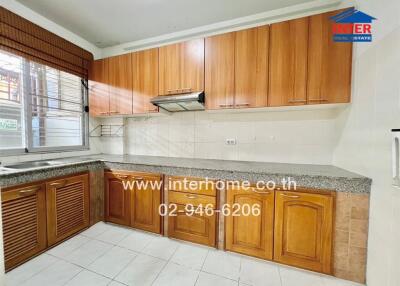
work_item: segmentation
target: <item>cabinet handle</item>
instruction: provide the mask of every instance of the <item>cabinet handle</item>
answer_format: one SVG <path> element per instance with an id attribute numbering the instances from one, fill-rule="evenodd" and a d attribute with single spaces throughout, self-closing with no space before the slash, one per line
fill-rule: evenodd
<path id="1" fill-rule="evenodd" d="M 110 113 L 106 112 L 101 112 L 98 114 L 103 115 L 108 115 Z"/>
<path id="2" fill-rule="evenodd" d="M 224 108 L 229 108 L 235 106 L 232 104 L 220 104 L 219 107 Z"/>
<path id="3" fill-rule="evenodd" d="M 309 101 L 324 101 L 325 102 L 329 100 L 327 99 L 309 99 Z"/>
<path id="4" fill-rule="evenodd" d="M 23 190 L 19 191 L 19 195 L 24 196 L 28 196 L 36 193 L 40 188 L 41 187 L 38 187 L 36 188 Z"/>
<path id="5" fill-rule="evenodd" d="M 243 107 L 250 106 L 250 104 L 248 103 L 244 103 L 242 104 L 236 104 L 237 107 Z"/>
<path id="6" fill-rule="evenodd" d="M 62 181 L 64 182 L 58 182 L 50 183 L 50 186 L 59 186 L 64 184 L 66 182 Z"/>
<path id="7" fill-rule="evenodd" d="M 288 100 L 289 103 L 299 103 L 306 102 L 306 100 Z"/>
<path id="8" fill-rule="evenodd" d="M 300 198 L 300 196 L 298 195 L 290 195 L 282 193 L 281 196 L 292 198 Z"/>
<path id="9" fill-rule="evenodd" d="M 260 190 L 259 190 L 255 188 L 253 188 L 253 192 L 261 194 L 270 194 L 270 191 Z"/>
<path id="10" fill-rule="evenodd" d="M 191 194 L 187 194 L 186 197 L 190 199 L 195 199 L 199 197 L 196 195 Z"/>
<path id="11" fill-rule="evenodd" d="M 130 176 L 126 175 L 118 175 L 116 176 L 120 179 L 126 179 Z"/>
<path id="12" fill-rule="evenodd" d="M 110 111 L 110 114 L 119 114 L 121 112 L 117 111 Z"/>

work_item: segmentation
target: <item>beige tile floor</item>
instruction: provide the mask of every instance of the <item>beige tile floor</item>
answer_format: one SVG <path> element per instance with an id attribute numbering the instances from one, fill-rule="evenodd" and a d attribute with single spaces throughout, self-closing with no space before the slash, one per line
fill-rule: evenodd
<path id="1" fill-rule="evenodd" d="M 354 286 L 358 284 L 330 277 L 232 253 L 221 251 L 198 245 L 174 240 L 140 231 L 101 222 L 13 270 L 6 275 L 7 286 L 51 286 L 64 285 L 89 286 L 158 285 L 188 286 L 192 285 L 201 286 L 249 286 Z"/>

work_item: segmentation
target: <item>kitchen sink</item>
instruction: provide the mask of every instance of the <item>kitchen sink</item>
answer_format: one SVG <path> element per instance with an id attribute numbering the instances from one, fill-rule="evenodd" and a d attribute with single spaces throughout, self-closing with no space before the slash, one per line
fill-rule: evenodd
<path id="1" fill-rule="evenodd" d="M 40 167 L 52 166 L 62 164 L 62 162 L 52 161 L 35 161 L 31 162 L 27 162 L 17 163 L 3 166 L 5 167 L 3 168 L 10 169 L 29 169 L 33 168 Z"/>

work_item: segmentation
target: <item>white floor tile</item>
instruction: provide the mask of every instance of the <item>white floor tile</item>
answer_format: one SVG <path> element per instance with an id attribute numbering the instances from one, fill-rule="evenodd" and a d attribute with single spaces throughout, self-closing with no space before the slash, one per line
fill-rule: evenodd
<path id="1" fill-rule="evenodd" d="M 73 251 L 78 248 L 85 243 L 86 243 L 91 239 L 89 238 L 81 235 L 77 235 L 53 248 L 46 252 L 49 254 L 60 258 L 63 258 L 68 255 Z"/>
<path id="2" fill-rule="evenodd" d="M 102 256 L 97 259 L 91 264 L 87 268 L 90 270 L 107 277 L 113 278 L 133 260 L 138 254 L 129 250 L 116 246 L 111 249 Z"/>
<path id="3" fill-rule="evenodd" d="M 214 285 L 223 286 L 237 286 L 238 282 L 234 280 L 232 280 L 222 277 L 207 273 L 203 272 L 200 272 L 200 274 L 195 285 L 198 286 L 210 286 Z"/>
<path id="4" fill-rule="evenodd" d="M 131 230 L 125 228 L 114 226 L 112 228 L 107 230 L 95 238 L 95 239 L 109 243 L 114 244 L 116 244 L 126 237 L 131 233 Z"/>
<path id="5" fill-rule="evenodd" d="M 126 285 L 119 282 L 115 281 L 111 281 L 107 286 L 124 286 Z"/>
<path id="6" fill-rule="evenodd" d="M 24 281 L 48 267 L 60 260 L 52 256 L 45 254 L 43 254 L 29 261 L 14 269 L 6 274 L 6 286 L 19 286 Z"/>
<path id="7" fill-rule="evenodd" d="M 115 279 L 116 280 L 124 284 L 131 286 L 135 286 L 139 285 L 142 286 L 151 285 L 166 263 L 164 260 L 146 255 L 140 254 L 124 269 L 120 272 Z"/>
<path id="8" fill-rule="evenodd" d="M 250 258 L 246 258 L 242 257 L 241 260 L 240 282 L 243 283 L 254 286 L 281 286 L 281 283 L 279 271 L 279 267 L 275 264 L 266 262 L 261 260 Z"/>
<path id="9" fill-rule="evenodd" d="M 119 246 L 135 251 L 139 252 L 143 250 L 149 243 L 157 237 L 157 236 L 150 234 L 138 231 L 133 231 L 132 233 L 123 239 L 118 243 Z"/>
<path id="10" fill-rule="evenodd" d="M 63 261 L 58 261 L 58 262 L 42 271 L 26 281 L 20 285 L 27 286 L 54 286 L 63 285 L 69 281 L 81 271 L 83 270 L 82 268 L 73 264 Z"/>
<path id="11" fill-rule="evenodd" d="M 151 241 L 146 247 L 143 251 L 143 253 L 160 258 L 166 260 L 170 259 L 176 250 L 178 248 L 179 244 L 178 242 L 165 237 L 161 238 L 158 238 Z"/>
<path id="12" fill-rule="evenodd" d="M 325 286 L 361 286 L 364 284 L 361 284 L 345 280 L 333 277 L 326 276 L 322 276 L 323 284 Z"/>
<path id="13" fill-rule="evenodd" d="M 194 270 L 187 267 L 170 262 L 161 272 L 153 284 L 155 286 L 191 286 L 195 285 L 199 272 L 198 270 Z"/>
<path id="14" fill-rule="evenodd" d="M 309 272 L 304 271 L 281 266 L 280 267 L 280 273 L 282 284 L 282 286 L 324 286 L 323 280 L 321 276 L 320 275 Z"/>
<path id="15" fill-rule="evenodd" d="M 86 230 L 80 233 L 81 235 L 86 236 L 91 238 L 95 238 L 106 231 L 112 228 L 114 226 L 110 225 L 109 225 L 103 222 L 99 222 L 97 223 Z"/>
<path id="16" fill-rule="evenodd" d="M 171 259 L 171 261 L 177 264 L 181 265 L 198 270 L 200 270 L 201 269 L 206 257 L 209 250 L 208 248 L 200 246 L 198 246 L 190 244 L 183 243 L 181 244 L 180 244 L 177 250 L 174 254 Z"/>
<path id="17" fill-rule="evenodd" d="M 99 241 L 95 240 L 91 240 L 84 244 L 75 250 L 65 257 L 67 261 L 71 262 L 83 267 L 86 267 L 110 249 L 112 248 L 112 245 Z"/>
<path id="18" fill-rule="evenodd" d="M 65 284 L 67 286 L 107 286 L 111 281 L 112 280 L 87 270 L 84 270 L 81 272 Z"/>
<path id="19" fill-rule="evenodd" d="M 210 250 L 205 261 L 202 271 L 221 276 L 234 280 L 239 280 L 240 264 L 240 257 L 233 254 L 221 251 L 214 250 Z"/>

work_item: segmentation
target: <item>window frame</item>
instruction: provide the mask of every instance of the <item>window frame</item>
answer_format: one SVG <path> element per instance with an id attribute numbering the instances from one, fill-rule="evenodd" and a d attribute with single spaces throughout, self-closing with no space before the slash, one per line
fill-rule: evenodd
<path id="1" fill-rule="evenodd" d="M 81 128 L 82 136 L 82 145 L 68 146 L 37 147 L 33 147 L 32 118 L 32 114 L 29 107 L 32 102 L 31 84 L 30 77 L 30 61 L 22 56 L 23 82 L 22 94 L 23 110 L 23 119 L 24 147 L 22 148 L 16 148 L 0 149 L 0 156 L 25 155 L 39 153 L 50 153 L 68 151 L 86 151 L 90 149 L 89 144 L 89 113 L 87 112 L 88 100 L 88 80 L 81 78 L 81 85 L 82 107 L 83 107 L 82 114 L 82 124 Z M 10 53 L 5 51 L 0 50 L 0 52 Z"/>

